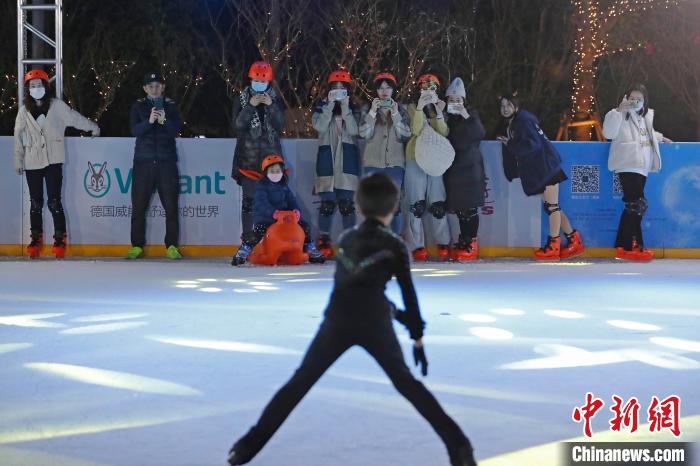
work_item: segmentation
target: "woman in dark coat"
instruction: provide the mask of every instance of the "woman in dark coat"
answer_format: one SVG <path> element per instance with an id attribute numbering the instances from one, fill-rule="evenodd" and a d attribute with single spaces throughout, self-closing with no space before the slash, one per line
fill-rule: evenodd
<path id="1" fill-rule="evenodd" d="M 561 167 L 561 157 L 540 127 L 537 119 L 533 114 L 520 109 L 521 103 L 516 94 L 509 94 L 500 97 L 500 107 L 501 115 L 508 120 L 507 136 L 499 137 L 507 150 L 515 159 L 524 192 L 529 196 L 540 194 L 543 198 L 545 212 L 549 217 L 549 236 L 544 246 L 535 251 L 534 256 L 535 260 L 555 260 L 572 258 L 584 253 L 584 247 L 578 232 L 573 229 L 567 217 L 559 206 L 559 184 L 568 179 Z M 568 241 L 567 246 L 561 248 L 560 231 L 562 229 Z"/>
<path id="2" fill-rule="evenodd" d="M 451 259 L 455 261 L 465 261 L 476 260 L 478 256 L 477 236 L 479 224 L 478 208 L 484 205 L 485 199 L 486 181 L 483 158 L 479 148 L 480 142 L 485 137 L 485 130 L 477 112 L 466 106 L 466 91 L 461 78 L 456 78 L 446 91 L 449 134 L 448 138 L 455 150 L 455 158 L 452 165 L 443 176 L 447 196 L 446 200 L 448 211 L 456 214 L 459 220 L 460 235 L 451 252 Z"/>

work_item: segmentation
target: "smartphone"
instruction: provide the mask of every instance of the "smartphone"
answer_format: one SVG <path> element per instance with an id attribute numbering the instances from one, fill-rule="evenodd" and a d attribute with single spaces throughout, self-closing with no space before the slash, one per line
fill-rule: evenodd
<path id="1" fill-rule="evenodd" d="M 336 101 L 340 101 L 345 99 L 348 95 L 348 91 L 345 89 L 337 89 L 332 91 L 331 92 L 331 99 Z"/>
<path id="2" fill-rule="evenodd" d="M 438 102 L 438 97 L 436 92 L 437 91 L 428 89 L 429 90 L 422 89 L 421 92 L 421 96 L 428 94 L 431 97 L 429 101 L 429 102 L 434 104 Z"/>
<path id="3" fill-rule="evenodd" d="M 389 98 L 390 99 L 384 99 L 380 100 L 380 102 L 379 106 L 383 108 L 389 108 L 393 106 L 393 99 Z"/>
<path id="4" fill-rule="evenodd" d="M 154 101 L 154 107 L 159 111 L 164 109 L 164 99 L 161 95 L 161 97 L 155 98 Z"/>

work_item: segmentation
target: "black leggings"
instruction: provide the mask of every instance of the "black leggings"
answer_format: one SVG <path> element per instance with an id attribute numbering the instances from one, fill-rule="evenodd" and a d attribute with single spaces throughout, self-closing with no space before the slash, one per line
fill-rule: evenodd
<path id="1" fill-rule="evenodd" d="M 460 227 L 460 235 L 463 240 L 467 242 L 471 242 L 471 239 L 478 236 L 479 221 L 478 209 L 474 208 L 466 211 L 457 213 Z"/>
<path id="2" fill-rule="evenodd" d="M 616 239 L 615 247 L 621 247 L 627 250 L 631 250 L 633 241 L 635 238 L 639 247 L 643 247 L 643 239 L 641 225 L 643 212 L 640 214 L 638 209 L 630 208 L 630 203 L 639 202 L 640 199 L 644 199 L 644 189 L 647 177 L 643 175 L 635 173 L 619 173 L 619 178 L 621 182 L 623 191 L 623 202 L 625 202 L 625 208 L 621 216 Z"/>
<path id="3" fill-rule="evenodd" d="M 66 221 L 61 201 L 62 181 L 62 163 L 57 164 L 53 164 L 41 169 L 25 171 L 30 197 L 30 229 L 33 234 L 39 234 L 43 232 L 43 202 L 44 184 L 45 182 L 48 201 L 48 206 L 53 218 L 55 234 L 55 238 L 62 238 L 66 230 Z"/>

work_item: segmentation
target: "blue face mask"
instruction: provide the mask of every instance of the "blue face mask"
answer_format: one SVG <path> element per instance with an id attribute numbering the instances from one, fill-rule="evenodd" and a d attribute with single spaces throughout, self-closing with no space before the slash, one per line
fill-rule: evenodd
<path id="1" fill-rule="evenodd" d="M 268 88 L 268 83 L 259 82 L 253 81 L 251 84 L 251 88 L 256 92 L 260 93 L 265 92 Z"/>

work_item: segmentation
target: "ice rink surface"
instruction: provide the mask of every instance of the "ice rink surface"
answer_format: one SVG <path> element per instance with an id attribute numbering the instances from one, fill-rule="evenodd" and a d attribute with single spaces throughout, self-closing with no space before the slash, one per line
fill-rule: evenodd
<path id="1" fill-rule="evenodd" d="M 332 286 L 333 262 L 323 266 L 231 268 L 225 259 L 169 261 L 154 259 L 133 263 L 120 260 L 1 260 L 0 265 L 0 465 L 223 466 L 231 443 L 249 428 L 273 393 L 292 374 L 320 322 Z M 672 435 L 649 436 L 647 408 L 652 397 L 681 396 L 682 441 L 700 441 L 700 261 L 660 260 L 645 265 L 600 260 L 552 264 L 503 259 L 466 264 L 414 264 L 414 278 L 427 328 L 425 342 L 431 371 L 424 381 L 472 440 L 481 466 L 547 466 L 557 442 L 582 436 L 582 425 L 571 420 L 573 408 L 584 404 L 587 391 L 606 402 L 593 423 L 593 431 L 608 439 L 613 395 L 640 400 L 640 431 L 630 435 L 631 440 L 670 439 Z M 396 393 L 372 358 L 356 347 L 345 354 L 316 385 L 251 466 L 447 466 L 446 450 L 427 423 Z M 396 325 L 407 358 L 411 344 L 404 329 Z M 395 283 L 387 290 L 391 298 L 401 303 Z"/>

